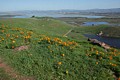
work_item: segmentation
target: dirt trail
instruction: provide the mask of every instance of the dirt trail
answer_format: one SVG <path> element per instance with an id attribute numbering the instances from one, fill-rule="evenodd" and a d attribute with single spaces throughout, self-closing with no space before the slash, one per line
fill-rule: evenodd
<path id="1" fill-rule="evenodd" d="M 73 29 L 77 26 L 73 26 L 70 30 L 63 35 L 63 37 L 65 37 L 73 30 L 75 30 Z"/>
<path id="2" fill-rule="evenodd" d="M 68 35 L 73 29 L 70 29 L 68 32 L 63 35 L 64 37 Z"/>
<path id="3" fill-rule="evenodd" d="M 36 80 L 32 77 L 26 77 L 28 76 L 24 77 L 26 76 L 21 76 L 19 73 L 15 72 L 13 68 L 12 68 L 8 65 L 0 58 L 0 68 L 3 68 L 6 73 L 7 74 L 11 76 L 13 78 L 17 80 Z"/>

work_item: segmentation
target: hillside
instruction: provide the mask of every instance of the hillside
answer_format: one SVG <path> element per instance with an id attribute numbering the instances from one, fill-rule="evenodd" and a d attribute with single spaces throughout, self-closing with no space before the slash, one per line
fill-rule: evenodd
<path id="1" fill-rule="evenodd" d="M 112 48 L 106 52 L 104 49 L 99 46 L 91 44 L 87 40 L 82 34 L 83 33 L 89 32 L 89 27 L 88 29 L 83 27 L 79 28 L 58 20 L 51 18 L 31 18 L 27 19 L 8 19 L 0 20 L 0 64 L 4 64 L 4 66 L 0 66 L 0 78 L 9 80 L 14 79 L 19 80 L 17 79 L 42 80 L 97 80 L 108 80 L 119 79 L 120 75 L 120 68 L 119 70 L 120 64 L 119 62 L 120 58 L 120 53 L 119 49 L 116 49 Z M 76 35 L 76 33 L 69 33 L 68 35 L 64 36 L 62 36 L 72 29 L 75 29 L 75 31 L 79 29 L 79 38 L 72 38 L 73 35 Z M 7 67 L 9 70 L 13 70 L 12 72 L 8 71 L 7 73 L 6 71 Z M 94 28 L 95 31 L 98 28 Z M 91 29 L 90 33 L 93 30 Z M 9 76 L 7 75 L 12 74 Z M 16 74 L 17 76 L 13 75 Z"/>

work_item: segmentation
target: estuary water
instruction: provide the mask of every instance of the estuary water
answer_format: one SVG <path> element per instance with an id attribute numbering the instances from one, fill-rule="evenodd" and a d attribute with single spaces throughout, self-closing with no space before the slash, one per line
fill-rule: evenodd
<path id="1" fill-rule="evenodd" d="M 22 13 L 17 13 L 18 14 L 19 14 L 21 15 L 16 15 L 16 14 L 16 12 L 14 16 L 14 12 L 13 14 L 0 14 L 0 18 L 2 15 L 2 17 L 7 18 L 29 18 L 33 16 L 33 15 L 39 17 L 51 17 L 55 18 L 64 17 L 79 17 L 92 18 L 101 18 L 105 16 L 101 16 L 87 15 L 73 14 L 65 14 L 53 12 L 30 12 L 32 13 L 28 12 L 24 13 L 26 12 Z M 11 15 L 13 16 L 10 16 Z"/>
<path id="2" fill-rule="evenodd" d="M 103 37 L 92 34 L 85 34 L 84 36 L 88 37 L 89 38 L 96 39 L 102 42 L 104 42 L 109 45 L 116 48 L 120 48 L 120 38 L 113 38 Z"/>
<path id="3" fill-rule="evenodd" d="M 103 25 L 108 25 L 110 23 L 106 22 L 85 22 L 81 25 L 84 26 L 90 26 Z"/>

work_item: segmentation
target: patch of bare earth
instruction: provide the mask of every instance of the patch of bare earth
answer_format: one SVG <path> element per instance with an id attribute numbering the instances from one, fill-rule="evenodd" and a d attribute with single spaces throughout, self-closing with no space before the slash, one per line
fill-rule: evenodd
<path id="1" fill-rule="evenodd" d="M 26 50 L 30 47 L 28 46 L 19 46 L 21 47 L 17 47 L 13 50 L 17 51 L 21 51 Z"/>
<path id="2" fill-rule="evenodd" d="M 3 68 L 6 73 L 7 74 L 11 76 L 13 78 L 17 80 L 34 80 L 36 79 L 32 77 L 24 76 L 20 75 L 17 71 L 16 73 L 13 68 L 8 65 L 0 58 L 0 68 Z"/>

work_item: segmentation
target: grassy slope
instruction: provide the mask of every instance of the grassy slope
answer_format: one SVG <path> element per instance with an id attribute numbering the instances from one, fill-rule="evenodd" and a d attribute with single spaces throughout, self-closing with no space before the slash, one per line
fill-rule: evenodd
<path id="1" fill-rule="evenodd" d="M 102 30 L 104 34 L 104 36 L 113 37 L 120 38 L 120 28 L 118 27 L 109 27 L 107 28 L 106 28 Z"/>
<path id="2" fill-rule="evenodd" d="M 52 19 L 42 18 L 41 19 L 37 20 L 39 19 L 8 19 L 2 20 L 0 21 L 0 25 L 4 24 L 8 26 L 9 27 L 18 27 L 27 29 L 35 32 L 39 34 L 55 35 L 59 35 L 60 36 L 64 34 L 70 29 L 74 26 L 67 25 L 63 22 L 61 23 L 60 21 Z"/>
<path id="3" fill-rule="evenodd" d="M 103 25 L 101 26 L 97 26 L 91 27 L 87 26 L 89 27 L 85 27 L 79 26 L 81 27 L 76 27 L 71 31 L 72 32 L 68 34 L 68 36 L 74 39 L 81 40 L 86 40 L 86 38 L 82 35 L 87 34 L 97 34 L 101 31 L 105 30 L 105 29 L 108 27 Z"/>
<path id="4" fill-rule="evenodd" d="M 5 28 L 1 28 L 3 27 L 2 25 L 0 29 L 6 31 L 0 33 L 0 36 L 4 37 L 4 40 L 1 41 L 0 52 L 1 50 L 0 56 L 4 58 L 4 60 L 10 64 L 15 69 L 23 75 L 34 76 L 36 79 L 41 80 L 55 80 L 53 79 L 60 80 L 64 80 L 62 79 L 69 80 L 96 80 L 94 79 L 101 80 L 108 80 L 108 79 L 112 80 L 114 75 L 118 77 L 120 77 L 119 71 L 120 72 L 119 66 L 120 68 L 120 62 L 119 64 L 120 56 L 119 51 L 115 49 L 116 50 L 113 49 L 107 52 L 104 51 L 104 49 L 98 46 L 94 45 L 91 45 L 88 41 L 82 41 L 86 39 L 82 36 L 81 38 L 80 36 L 80 40 L 74 40 L 75 42 L 67 42 L 69 41 L 73 41 L 72 39 L 63 37 L 61 36 L 73 27 L 69 25 L 57 20 L 52 19 L 48 20 L 43 18 L 43 19 L 36 20 L 38 19 L 22 19 L 2 20 L 1 19 L 0 24 L 4 24 Z M 29 45 L 30 49 L 23 51 L 16 51 L 16 52 L 10 47 L 12 46 L 16 47 L 23 45 Z M 27 43 L 23 40 L 27 40 L 23 36 L 27 36 L 30 31 L 34 32 L 30 35 L 31 37 L 32 38 L 28 38 Z M 84 32 L 80 32 L 80 34 L 91 29 L 86 28 L 81 28 L 80 30 Z M 7 40 L 6 34 L 10 34 L 9 38 Z M 44 36 L 40 34 L 44 34 L 48 37 L 44 37 Z M 20 34 L 21 31 L 25 32 L 23 33 L 25 34 Z M 16 27 L 23 28 L 21 29 L 17 29 Z M 17 34 L 20 37 L 16 38 Z M 13 40 L 17 41 L 13 43 L 12 44 Z M 61 39 L 56 38 L 54 37 L 58 37 Z M 75 41 L 78 44 L 76 45 Z M 15 38 L 11 40 L 11 38 Z M 14 28 L 13 30 L 11 29 Z"/>

